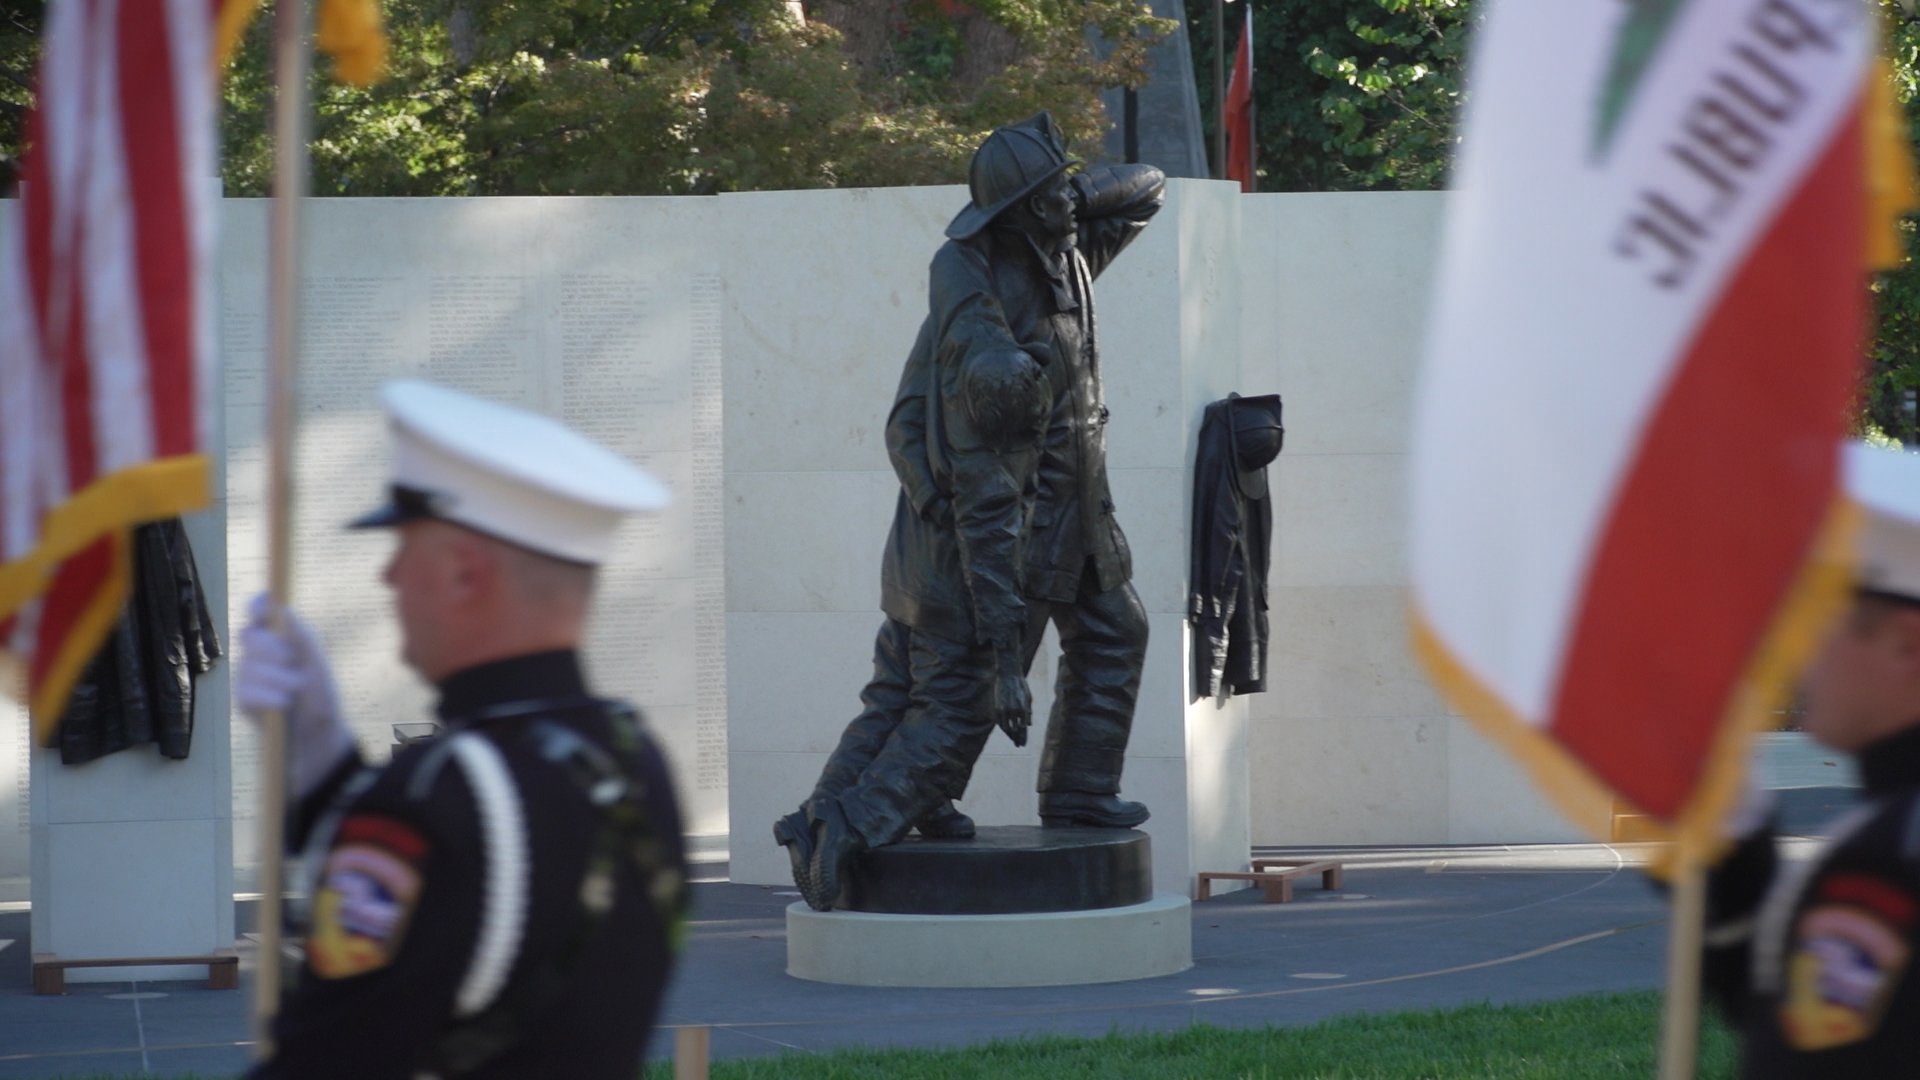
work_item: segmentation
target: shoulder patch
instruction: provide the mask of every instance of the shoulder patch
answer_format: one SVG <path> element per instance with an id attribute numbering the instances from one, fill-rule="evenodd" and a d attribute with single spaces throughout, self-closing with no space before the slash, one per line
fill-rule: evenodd
<path id="1" fill-rule="evenodd" d="M 312 926 L 307 945 L 308 964 L 320 978 L 337 979 L 368 973 L 386 965 L 397 952 L 421 890 L 423 862 L 429 850 L 427 842 L 412 825 L 383 815 L 353 814 L 344 820 L 319 875 L 312 906 Z"/>
<path id="2" fill-rule="evenodd" d="M 1835 873 L 1821 880 L 1813 890 L 1812 901 L 1795 922 L 1786 973 L 1786 995 L 1780 1007 L 1780 1024 L 1790 1044 L 1803 1051 L 1818 1051 L 1867 1039 L 1877 1030 L 1889 1002 L 1902 979 L 1910 957 L 1908 931 L 1916 911 L 1915 901 L 1902 889 L 1880 878 L 1856 873 Z"/>

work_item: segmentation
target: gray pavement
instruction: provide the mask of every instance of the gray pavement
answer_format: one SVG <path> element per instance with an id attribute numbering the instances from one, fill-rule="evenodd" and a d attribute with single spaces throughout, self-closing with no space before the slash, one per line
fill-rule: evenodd
<path id="1" fill-rule="evenodd" d="M 1375 849 L 1351 853 L 1345 891 L 1327 894 L 1306 883 L 1292 905 L 1267 905 L 1253 889 L 1194 906 L 1194 967 L 1181 975 L 1108 985 L 999 990 L 864 989 L 802 982 L 784 974 L 784 909 L 796 899 L 791 890 L 710 881 L 696 885 L 691 944 L 664 1016 L 665 1023 L 709 1025 L 715 1057 L 818 1051 L 851 1044 L 955 1046 L 986 1039 L 1044 1033 L 1099 1035 L 1111 1030 L 1176 1029 L 1201 1021 L 1222 1026 L 1304 1025 L 1336 1014 L 1548 999 L 1587 992 L 1655 988 L 1661 976 L 1665 910 L 1625 847 L 1572 845 L 1505 848 Z M 27 912 L 0 912 L 0 972 L 0 1078 L 123 1075 L 227 1077 L 243 1071 L 248 1053 L 245 992 L 206 990 L 203 982 L 73 984 L 65 997 L 34 997 L 28 984 Z M 242 904 L 242 930 L 250 927 L 253 904 Z M 662 1034 L 653 1049 L 663 1056 L 672 1043 Z"/>

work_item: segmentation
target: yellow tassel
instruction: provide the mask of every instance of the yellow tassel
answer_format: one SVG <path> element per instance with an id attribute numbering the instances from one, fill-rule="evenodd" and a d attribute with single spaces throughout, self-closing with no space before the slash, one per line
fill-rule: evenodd
<path id="1" fill-rule="evenodd" d="M 377 0 L 321 0 L 317 14 L 315 42 L 318 48 L 333 58 L 335 79 L 360 87 L 366 87 L 379 80 L 385 74 L 388 45 Z"/>
<path id="2" fill-rule="evenodd" d="M 258 0 L 225 0 L 217 16 L 214 71 L 221 72 L 229 62 L 238 43 L 257 10 Z"/>
<path id="3" fill-rule="evenodd" d="M 1895 96 L 1892 67 L 1884 56 L 1879 56 L 1869 72 L 1863 120 L 1865 167 L 1868 200 L 1866 254 L 1869 269 L 1892 270 L 1903 264 L 1907 256 L 1899 226 L 1900 217 L 1920 207 L 1905 112 Z"/>

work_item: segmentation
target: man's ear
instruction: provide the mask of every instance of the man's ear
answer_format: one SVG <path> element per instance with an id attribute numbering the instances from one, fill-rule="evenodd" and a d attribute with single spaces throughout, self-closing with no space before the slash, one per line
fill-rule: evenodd
<path id="1" fill-rule="evenodd" d="M 499 553 L 485 540 L 477 535 L 463 534 L 454 538 L 446 554 L 450 562 L 449 575 L 458 598 L 465 602 L 487 594 L 492 589 L 501 573 Z"/>
<path id="2" fill-rule="evenodd" d="M 1879 629 L 1891 639 L 1888 644 L 1916 680 L 1920 682 L 1920 608 L 1906 605 L 1901 605 L 1886 614 Z"/>

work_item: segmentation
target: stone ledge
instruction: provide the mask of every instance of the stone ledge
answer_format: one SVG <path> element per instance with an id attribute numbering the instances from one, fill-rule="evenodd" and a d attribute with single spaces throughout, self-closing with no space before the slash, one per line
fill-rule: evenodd
<path id="1" fill-rule="evenodd" d="M 788 975 L 807 980 L 848 985 L 935 988 L 992 988 L 1086 984 L 1125 981 L 1174 974 L 1192 967 L 1190 902 L 1185 896 L 1158 894 L 1144 903 L 1100 910 L 994 915 L 906 915 L 843 911 L 815 912 L 799 901 L 787 908 Z"/>

